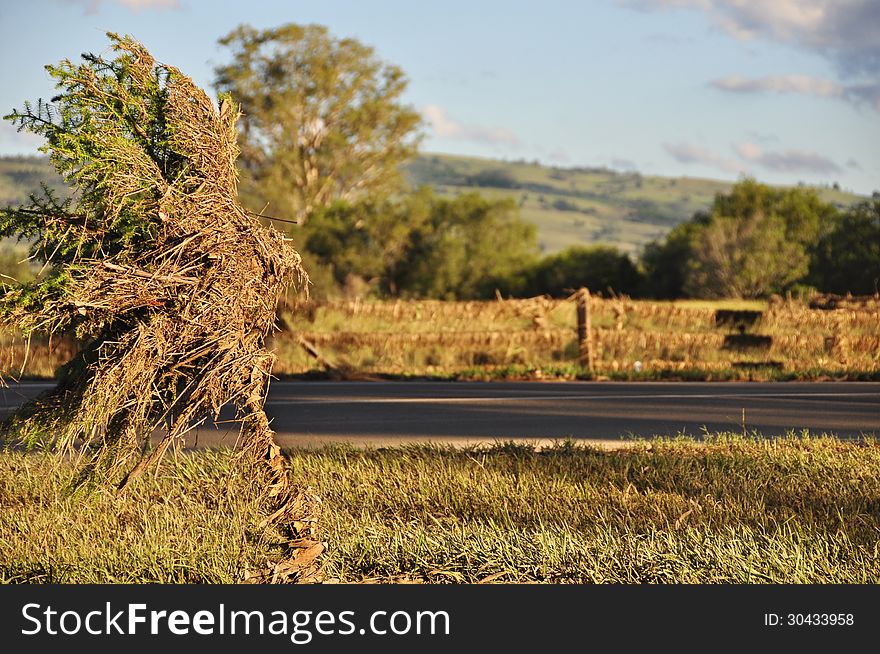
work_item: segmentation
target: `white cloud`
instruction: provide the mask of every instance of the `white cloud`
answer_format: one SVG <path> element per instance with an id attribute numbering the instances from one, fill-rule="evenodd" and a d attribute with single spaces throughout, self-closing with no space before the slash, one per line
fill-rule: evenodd
<path id="1" fill-rule="evenodd" d="M 451 120 L 446 113 L 441 107 L 434 105 L 427 105 L 423 110 L 423 115 L 433 126 L 436 134 L 441 137 L 450 137 L 454 138 L 459 136 L 462 130 L 461 125 Z"/>
<path id="2" fill-rule="evenodd" d="M 677 8 L 703 11 L 714 25 L 738 40 L 745 41 L 762 38 L 794 45 L 815 51 L 834 60 L 845 75 L 866 74 L 876 76 L 880 71 L 880 4 L 875 0 L 618 0 L 619 4 L 646 11 Z"/>
<path id="3" fill-rule="evenodd" d="M 181 9 L 180 0 L 64 0 L 68 3 L 83 6 L 86 13 L 91 14 L 97 13 L 104 2 L 120 5 L 134 11 L 139 11 L 149 9 Z"/>
<path id="4" fill-rule="evenodd" d="M 777 151 L 765 151 L 762 147 L 751 141 L 744 141 L 733 146 L 738 159 L 729 158 L 705 148 L 688 143 L 664 144 L 664 148 L 678 163 L 706 165 L 728 173 L 748 173 L 750 167 L 758 166 L 768 170 L 784 173 L 806 172 L 822 175 L 841 172 L 841 168 L 834 161 L 818 153 L 795 150 Z"/>
<path id="5" fill-rule="evenodd" d="M 730 76 L 709 81 L 709 85 L 717 89 L 727 92 L 748 94 L 769 93 L 790 93 L 842 99 L 855 105 L 865 105 L 874 110 L 880 112 L 880 83 L 865 82 L 861 83 L 841 84 L 828 79 L 801 75 L 786 75 L 757 78 L 749 78 L 741 76 Z"/>
<path id="6" fill-rule="evenodd" d="M 761 147 L 751 142 L 745 142 L 738 144 L 735 148 L 740 157 L 747 160 L 754 161 L 760 158 L 763 152 Z"/>
<path id="7" fill-rule="evenodd" d="M 735 146 L 737 154 L 744 160 L 777 172 L 807 172 L 819 174 L 827 174 L 840 172 L 841 168 L 832 160 L 817 153 L 793 150 L 778 152 L 766 152 L 759 146 L 751 142 L 743 142 Z"/>
<path id="8" fill-rule="evenodd" d="M 474 124 L 468 124 L 459 122 L 450 117 L 444 109 L 436 105 L 426 105 L 422 112 L 425 117 L 432 125 L 437 136 L 443 138 L 470 141 L 495 145 L 516 146 L 520 144 L 520 140 L 514 133 L 507 129 L 498 127 L 493 128 Z"/>
<path id="9" fill-rule="evenodd" d="M 765 92 L 805 94 L 823 97 L 842 97 L 844 93 L 844 87 L 831 80 L 801 75 L 787 75 L 783 76 L 771 76 L 760 78 L 748 78 L 740 76 L 731 76 L 710 81 L 711 86 L 724 91 L 740 93 L 758 93 Z"/>
<path id="10" fill-rule="evenodd" d="M 688 143 L 668 144 L 663 144 L 664 150 L 680 163 L 689 164 L 700 164 L 710 166 L 727 173 L 737 173 L 744 172 L 745 167 L 737 161 L 719 155 L 705 148 Z"/>

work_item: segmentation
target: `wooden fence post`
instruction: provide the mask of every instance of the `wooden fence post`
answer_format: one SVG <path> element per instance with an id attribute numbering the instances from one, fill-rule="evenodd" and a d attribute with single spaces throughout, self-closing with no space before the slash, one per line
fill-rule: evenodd
<path id="1" fill-rule="evenodd" d="M 578 342 L 579 350 L 578 362 L 580 366 L 592 373 L 594 366 L 594 352 L 591 325 L 590 306 L 590 295 L 589 290 L 585 288 L 581 288 L 576 295 L 577 319 Z"/>

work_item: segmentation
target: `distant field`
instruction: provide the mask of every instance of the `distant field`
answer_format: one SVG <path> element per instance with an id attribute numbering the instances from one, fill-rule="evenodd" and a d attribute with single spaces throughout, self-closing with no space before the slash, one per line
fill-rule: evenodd
<path id="1" fill-rule="evenodd" d="M 565 443 L 541 450 L 511 443 L 473 450 L 424 446 L 368 450 L 339 447 L 288 452 L 292 480 L 310 487 L 322 501 L 317 536 L 327 544 L 316 580 L 341 582 L 504 583 L 879 583 L 880 563 L 877 534 L 880 529 L 880 448 L 877 443 L 791 436 L 778 440 L 748 440 L 727 434 L 708 438 L 706 444 L 685 440 L 640 440 L 613 452 Z M 81 495 L 65 492 L 73 473 L 69 464 L 40 455 L 0 453 L 0 583 L 236 583 L 284 558 L 285 542 L 279 531 L 259 528 L 269 506 L 263 491 L 228 451 L 202 452 L 166 459 L 158 474 L 142 476 L 122 498 L 109 489 Z"/>
<path id="2" fill-rule="evenodd" d="M 525 162 L 511 162 L 446 155 L 423 154 L 405 168 L 412 183 L 430 185 L 443 195 L 451 196 L 474 191 L 490 197 L 511 198 L 519 205 L 522 217 L 537 226 L 540 245 L 545 253 L 551 253 L 572 245 L 611 244 L 633 254 L 650 241 L 662 238 L 673 226 L 690 218 L 695 212 L 709 207 L 716 193 L 728 192 L 733 183 L 697 178 L 669 178 L 588 168 L 556 168 Z M 828 188 L 818 189 L 822 198 L 843 207 L 860 200 L 859 196 Z"/>
<path id="3" fill-rule="evenodd" d="M 282 306 L 279 319 L 284 329 L 272 338 L 269 347 L 279 354 L 274 373 L 281 375 L 311 374 L 324 370 L 324 364 L 301 347 L 303 338 L 343 375 L 376 374 L 464 379 L 572 379 L 576 378 L 738 380 L 849 378 L 854 380 L 880 378 L 880 300 L 832 309 L 811 309 L 799 301 L 768 303 L 753 301 L 689 301 L 661 302 L 593 297 L 591 307 L 596 368 L 590 374 L 578 366 L 575 302 L 541 297 L 518 300 L 456 302 L 432 301 L 339 301 Z M 23 368 L 25 377 L 48 377 L 77 350 L 73 339 L 35 337 L 29 342 L 0 332 L 0 372 L 15 375 Z M 739 331 L 738 325 L 718 323 L 718 309 L 759 312 L 756 323 L 746 326 L 746 343 L 729 342 Z M 756 344 L 748 340 L 750 336 L 762 337 Z"/>
<path id="4" fill-rule="evenodd" d="M 602 243 L 614 245 L 629 253 L 635 253 L 647 243 L 663 237 L 670 228 L 710 205 L 715 194 L 728 191 L 733 184 L 721 181 L 692 178 L 669 178 L 586 168 L 554 168 L 540 165 L 445 155 L 422 154 L 404 168 L 411 183 L 431 185 L 439 194 L 450 197 L 465 192 L 478 192 L 489 197 L 510 197 L 519 205 L 522 217 L 537 226 L 539 243 L 545 253 L 551 253 L 569 246 Z M 41 182 L 46 182 L 52 189 L 63 191 L 63 185 L 46 158 L 0 158 L 0 206 L 15 205 L 26 201 L 28 193 L 38 189 Z M 855 195 L 826 188 L 819 191 L 823 199 L 847 207 L 860 198 Z"/>
<path id="5" fill-rule="evenodd" d="M 0 157 L 0 207 L 17 206 L 27 203 L 29 194 L 39 191 L 41 184 L 45 184 L 52 190 L 62 195 L 66 194 L 67 190 L 61 178 L 57 175 L 46 157 Z M 27 270 L 16 264 L 27 257 L 27 249 L 24 245 L 16 243 L 14 239 L 0 239 L 0 273 L 15 274 L 17 280 L 27 279 L 28 275 L 22 273 Z"/>
<path id="6" fill-rule="evenodd" d="M 594 297 L 590 303 L 596 366 L 591 376 L 618 379 L 778 379 L 833 377 L 859 379 L 880 377 L 880 304 L 875 299 L 863 305 L 829 310 L 810 309 L 803 302 L 709 302 L 705 301 L 659 302 Z M 456 378 L 581 378 L 590 376 L 577 366 L 576 314 L 574 301 L 538 298 L 481 302 L 400 301 L 396 302 L 334 302 L 296 306 L 281 314 L 287 329 L 273 339 L 280 358 L 274 370 L 279 374 L 297 374 L 321 369 L 321 365 L 300 346 L 297 339 L 305 338 L 328 360 L 349 372 L 445 376 Z M 718 323 L 718 309 L 759 312 L 755 324 L 744 325 L 746 336 L 739 339 L 739 324 Z"/>

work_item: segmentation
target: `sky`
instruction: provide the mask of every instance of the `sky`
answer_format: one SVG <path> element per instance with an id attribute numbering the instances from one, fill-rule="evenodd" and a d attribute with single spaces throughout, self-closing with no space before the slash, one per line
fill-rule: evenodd
<path id="1" fill-rule="evenodd" d="M 177 66 L 212 94 L 213 69 L 230 57 L 216 41 L 242 23 L 265 29 L 288 23 L 325 24 L 336 37 L 354 37 L 375 49 L 379 57 L 404 69 L 410 82 L 404 99 L 425 116 L 423 151 L 540 162 L 551 165 L 599 167 L 657 175 L 737 180 L 745 174 L 772 184 L 833 184 L 866 195 L 880 187 L 880 0 L 502 0 L 419 2 L 412 0 L 39 0 L 14 2 L 0 2 L 0 111 L 4 114 L 26 101 L 52 97 L 54 86 L 42 66 L 86 52 L 107 53 L 107 30 L 132 35 L 146 45 L 158 60 Z M 36 153 L 41 141 L 4 123 L 0 127 L 0 155 Z"/>

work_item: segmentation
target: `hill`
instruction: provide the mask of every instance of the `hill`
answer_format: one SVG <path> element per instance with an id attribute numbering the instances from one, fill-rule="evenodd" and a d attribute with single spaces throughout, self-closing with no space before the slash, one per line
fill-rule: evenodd
<path id="1" fill-rule="evenodd" d="M 406 166 L 406 172 L 413 185 L 431 185 L 441 195 L 451 196 L 474 191 L 490 197 L 509 197 L 518 203 L 523 218 L 537 226 L 539 242 L 544 253 L 552 253 L 571 245 L 610 244 L 634 254 L 650 241 L 662 238 L 675 225 L 688 219 L 696 212 L 709 207 L 716 193 L 728 192 L 734 183 L 687 177 L 670 178 L 619 172 L 603 168 L 565 168 L 544 166 L 534 162 L 518 161 L 514 162 L 435 154 L 423 154 Z M 861 200 L 860 196 L 828 188 L 818 188 L 821 198 L 843 207 Z"/>
<path id="2" fill-rule="evenodd" d="M 55 171 L 47 157 L 0 157 L 0 207 L 18 206 L 27 202 L 29 194 L 39 190 L 41 183 L 45 183 L 48 187 L 62 195 L 66 194 L 67 190 L 62 180 Z M 30 279 L 39 267 L 24 262 L 27 256 L 27 248 L 10 238 L 0 238 L 0 283 L 6 280 L 1 275 L 11 275 L 23 282 Z"/>
<path id="3" fill-rule="evenodd" d="M 52 189 L 62 194 L 66 191 L 62 179 L 57 175 L 48 158 L 35 156 L 22 157 L 0 157 L 0 206 L 17 206 L 26 202 L 30 193 L 39 190 L 41 183 L 45 183 Z"/>
<path id="4" fill-rule="evenodd" d="M 489 197 L 510 197 L 519 205 L 522 217 L 537 226 L 539 242 L 544 253 L 552 253 L 571 245 L 603 243 L 613 245 L 633 254 L 651 240 L 662 238 L 669 229 L 709 206 L 716 193 L 729 191 L 733 183 L 720 181 L 685 177 L 671 178 L 619 172 L 602 168 L 559 168 L 522 161 L 515 162 L 436 154 L 422 154 L 406 166 L 404 171 L 412 184 L 432 186 L 440 195 L 449 196 L 475 191 Z M 38 189 L 41 181 L 57 191 L 63 191 L 63 185 L 46 157 L 0 157 L 0 206 L 16 205 L 26 201 L 28 193 Z M 859 200 L 860 196 L 828 188 L 820 188 L 819 193 L 826 200 L 845 207 Z"/>

